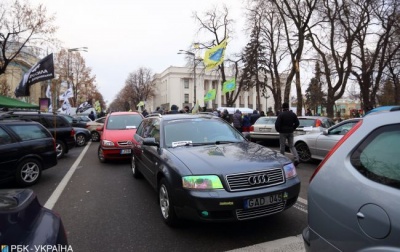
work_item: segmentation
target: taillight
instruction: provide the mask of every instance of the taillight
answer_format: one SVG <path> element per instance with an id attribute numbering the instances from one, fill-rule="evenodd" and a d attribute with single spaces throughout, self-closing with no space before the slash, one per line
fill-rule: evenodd
<path id="1" fill-rule="evenodd" d="M 320 127 L 322 124 L 321 120 L 317 119 L 316 122 L 315 128 L 316 127 Z"/>
<path id="2" fill-rule="evenodd" d="M 249 131 L 254 131 L 254 126 L 253 125 L 251 126 L 250 127 Z"/>
<path id="3" fill-rule="evenodd" d="M 73 128 L 71 131 L 71 137 L 74 137 L 75 136 L 75 132 Z"/>
<path id="4" fill-rule="evenodd" d="M 333 147 L 328 153 L 318 166 L 310 178 L 309 182 L 311 183 L 312 180 L 325 163 L 332 155 L 348 138 L 361 126 L 362 122 L 362 120 L 361 120 L 349 130 Z"/>

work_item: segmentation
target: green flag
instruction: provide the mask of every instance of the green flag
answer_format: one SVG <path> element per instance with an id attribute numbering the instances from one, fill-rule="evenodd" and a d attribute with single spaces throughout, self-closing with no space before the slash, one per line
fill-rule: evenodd
<path id="1" fill-rule="evenodd" d="M 223 89 L 222 91 L 224 94 L 228 92 L 234 91 L 236 88 L 235 78 L 232 79 L 227 81 L 226 80 L 223 84 Z"/>
<path id="2" fill-rule="evenodd" d="M 212 89 L 208 91 L 204 98 L 205 103 L 206 102 L 212 100 L 214 100 L 216 96 L 216 89 Z"/>

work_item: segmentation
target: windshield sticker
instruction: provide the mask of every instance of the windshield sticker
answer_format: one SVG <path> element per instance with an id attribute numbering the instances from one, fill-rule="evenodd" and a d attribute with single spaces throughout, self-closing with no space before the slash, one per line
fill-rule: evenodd
<path id="1" fill-rule="evenodd" d="M 136 129 L 136 126 L 126 126 L 127 129 Z"/>
<path id="2" fill-rule="evenodd" d="M 179 141 L 177 142 L 172 142 L 172 147 L 185 146 L 187 144 L 192 144 L 192 141 Z"/>

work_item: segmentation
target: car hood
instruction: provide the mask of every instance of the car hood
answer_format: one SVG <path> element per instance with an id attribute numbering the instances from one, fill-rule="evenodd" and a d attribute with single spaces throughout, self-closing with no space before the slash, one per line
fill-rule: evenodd
<path id="1" fill-rule="evenodd" d="M 260 170 L 268 168 L 279 168 L 292 161 L 278 152 L 252 142 L 239 142 L 241 143 L 220 144 L 216 145 L 196 146 L 188 146 L 173 148 L 169 148 L 168 151 L 178 159 L 194 174 L 228 174 L 237 173 Z"/>
<path id="2" fill-rule="evenodd" d="M 102 135 L 102 139 L 111 141 L 115 142 L 120 141 L 132 141 L 133 139 L 134 134 L 136 133 L 136 129 L 125 129 L 123 130 L 109 130 L 103 131 Z"/>

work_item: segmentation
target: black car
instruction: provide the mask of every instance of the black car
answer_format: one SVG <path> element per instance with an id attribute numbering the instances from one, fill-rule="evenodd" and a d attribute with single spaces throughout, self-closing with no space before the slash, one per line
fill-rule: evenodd
<path id="1" fill-rule="evenodd" d="M 73 127 L 86 128 L 86 126 L 87 122 L 91 122 L 92 121 L 89 117 L 85 116 L 81 116 L 75 115 L 73 116 L 65 114 L 59 113 L 59 115 L 65 117 L 68 121 Z"/>
<path id="2" fill-rule="evenodd" d="M 57 156 L 54 139 L 48 130 L 40 124 L 32 121 L 10 120 L 4 120 L 0 119 L 0 182 L 2 182 L 14 179 L 21 186 L 28 186 L 37 183 L 41 176 L 43 170 L 47 169 L 56 165 L 57 163 Z"/>
<path id="3" fill-rule="evenodd" d="M 60 158 L 64 156 L 64 154 L 69 152 L 69 150 L 75 146 L 75 131 L 67 120 L 63 117 L 56 114 L 48 113 L 35 112 L 21 111 L 9 111 L 0 113 L 0 118 L 17 118 L 35 121 L 40 123 L 47 128 L 56 140 L 57 158 Z"/>
<path id="4" fill-rule="evenodd" d="M 161 214 L 165 223 L 172 226 L 178 223 L 178 219 L 183 218 L 204 221 L 240 221 L 258 218 L 273 214 L 279 213 L 290 207 L 296 202 L 300 188 L 300 182 L 293 162 L 288 158 L 273 150 L 249 141 L 239 132 L 224 120 L 212 115 L 200 114 L 196 115 L 190 114 L 157 115 L 146 117 L 139 126 L 134 137 L 131 165 L 131 169 L 134 177 L 144 176 L 149 183 L 157 190 Z"/>
<path id="5" fill-rule="evenodd" d="M 2 189 L 0 192 L 0 237 L 1 251 L 72 251 L 72 247 L 68 243 L 63 223 L 59 215 L 49 209 L 45 208 L 40 204 L 36 195 L 31 189 Z"/>

